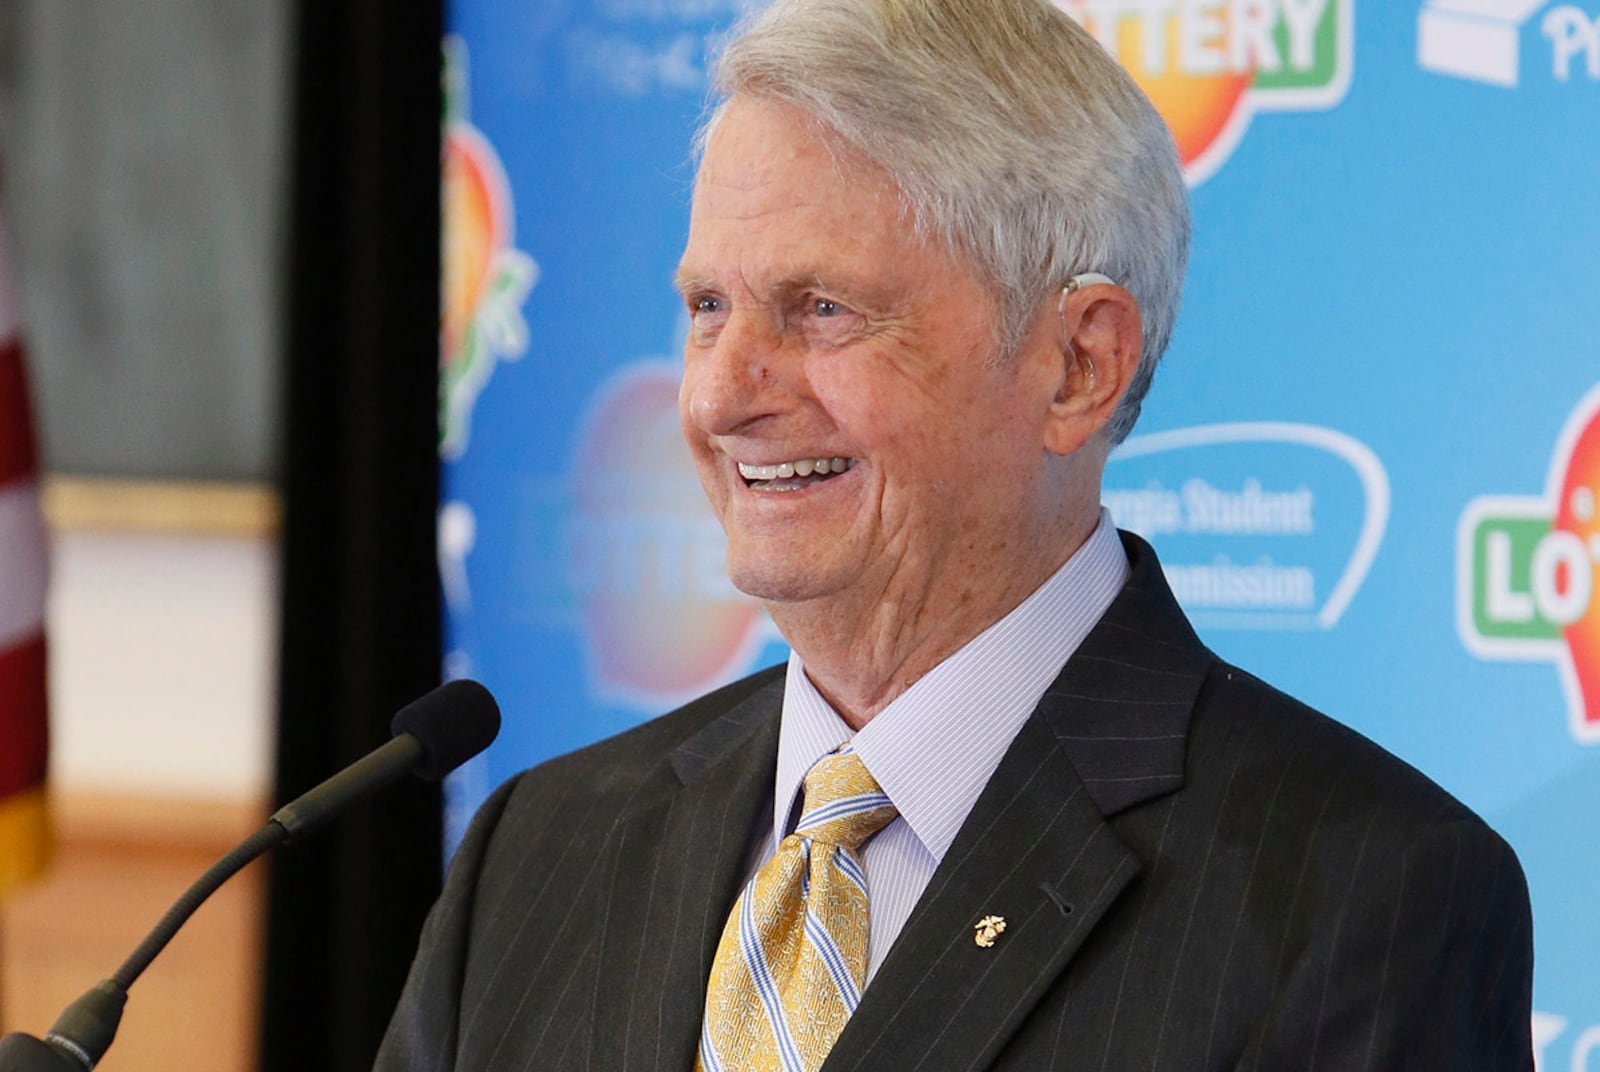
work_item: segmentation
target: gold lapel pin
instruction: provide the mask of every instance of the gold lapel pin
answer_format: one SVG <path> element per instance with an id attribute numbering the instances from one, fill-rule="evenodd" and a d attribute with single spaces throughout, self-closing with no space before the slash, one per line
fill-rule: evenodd
<path id="1" fill-rule="evenodd" d="M 990 948 L 994 946 L 999 935 L 1006 930 L 1006 922 L 1003 916 L 996 915 L 987 915 L 975 925 L 975 933 L 974 938 L 976 945 L 982 948 Z"/>

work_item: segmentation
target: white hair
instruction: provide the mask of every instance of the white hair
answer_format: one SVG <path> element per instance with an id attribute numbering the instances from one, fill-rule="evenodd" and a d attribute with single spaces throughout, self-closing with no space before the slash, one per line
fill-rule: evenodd
<path id="1" fill-rule="evenodd" d="M 1131 431 L 1176 318 L 1189 239 L 1189 210 L 1172 135 L 1143 93 L 1097 41 L 1047 0 L 777 0 L 738 31 L 719 58 L 714 83 L 726 100 L 702 130 L 702 143 L 731 98 L 745 93 L 794 105 L 892 176 L 913 227 L 965 258 L 996 295 L 1001 352 L 1014 353 L 1046 300 L 1074 274 L 1091 271 L 1109 275 L 1139 302 L 1144 324 L 1140 365 L 1106 433 L 1114 445 Z"/>

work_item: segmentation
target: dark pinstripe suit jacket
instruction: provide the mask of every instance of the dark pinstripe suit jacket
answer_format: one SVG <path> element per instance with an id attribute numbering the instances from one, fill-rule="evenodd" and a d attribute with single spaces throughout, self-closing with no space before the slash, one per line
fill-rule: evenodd
<path id="1" fill-rule="evenodd" d="M 1172 598 L 1149 546 L 1126 536 L 1132 579 L 1050 688 L 1002 761 L 830 1056 L 825 1070 L 1449 1070 L 1530 1069 L 1531 925 L 1523 876 L 1508 846 L 1477 818 L 1420 774 L 1357 735 L 1219 660 L 1200 644 Z M 736 683 L 649 724 L 516 777 L 485 803 L 455 860 L 377 1064 L 384 1072 L 691 1069 L 709 968 L 773 774 L 783 675 L 776 668 Z M 1009 922 L 993 949 L 974 944 L 973 922 L 993 912 Z"/>

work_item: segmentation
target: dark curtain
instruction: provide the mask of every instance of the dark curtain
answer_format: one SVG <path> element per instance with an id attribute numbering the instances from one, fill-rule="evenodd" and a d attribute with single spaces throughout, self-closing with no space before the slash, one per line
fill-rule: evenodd
<path id="1" fill-rule="evenodd" d="M 281 672 L 276 794 L 284 802 L 388 739 L 390 714 L 440 681 L 440 606 L 434 538 L 438 491 L 437 428 L 441 0 L 397 4 L 374 0 L 306 0 L 298 8 L 288 281 Z M 281 850 L 272 864 L 261 1068 L 300 1072 L 368 1069 L 405 976 L 423 917 L 439 886 L 441 827 L 439 789 L 411 780 L 350 811 L 304 843 Z"/>

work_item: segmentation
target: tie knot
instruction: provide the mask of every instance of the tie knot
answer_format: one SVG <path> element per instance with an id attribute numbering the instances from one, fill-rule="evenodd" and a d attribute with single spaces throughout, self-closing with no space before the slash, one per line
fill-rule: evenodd
<path id="1" fill-rule="evenodd" d="M 834 753 L 818 761 L 806 775 L 803 784 L 803 812 L 795 832 L 801 836 L 854 851 L 892 820 L 899 813 L 855 752 Z"/>

